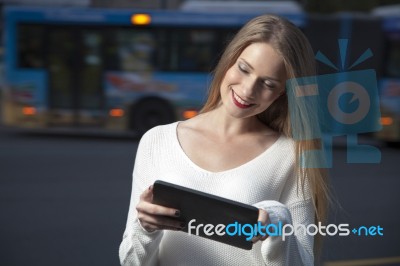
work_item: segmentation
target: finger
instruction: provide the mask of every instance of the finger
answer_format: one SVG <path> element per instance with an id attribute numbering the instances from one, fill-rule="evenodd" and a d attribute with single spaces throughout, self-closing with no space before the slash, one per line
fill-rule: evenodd
<path id="1" fill-rule="evenodd" d="M 262 235 L 260 234 L 256 236 L 251 239 L 252 242 L 255 243 L 259 241 L 263 241 L 267 239 L 269 236 L 269 235 L 265 233 L 265 235 Z"/>
<path id="2" fill-rule="evenodd" d="M 268 214 L 265 210 L 261 209 L 259 209 L 259 215 L 258 220 L 261 224 L 261 225 L 265 226 L 267 224 L 268 218 Z M 264 233 L 265 235 L 260 234 L 252 238 L 251 242 L 255 243 L 259 241 L 264 241 L 267 237 L 268 239 L 268 236 L 265 231 Z"/>
<path id="3" fill-rule="evenodd" d="M 144 190 L 140 197 L 140 199 L 146 201 L 151 202 L 153 198 L 153 185 L 149 186 L 146 190 Z"/>
<path id="4" fill-rule="evenodd" d="M 254 237 L 251 241 L 253 242 L 253 244 L 257 243 L 259 241 L 263 241 L 267 239 L 268 237 L 268 235 L 264 236 L 258 236 Z"/>
<path id="5" fill-rule="evenodd" d="M 182 228 L 170 227 L 171 226 L 161 225 L 153 224 L 142 221 L 140 221 L 141 225 L 146 231 L 151 232 L 158 230 L 169 230 L 178 231 L 182 230 Z"/>
<path id="6" fill-rule="evenodd" d="M 180 211 L 176 209 L 172 208 L 165 207 L 160 205 L 153 204 L 149 202 L 144 201 L 140 201 L 137 205 L 136 208 L 139 214 L 141 212 L 152 215 L 166 216 L 173 217 L 179 217 L 180 215 Z"/>
<path id="7" fill-rule="evenodd" d="M 262 236 L 256 236 L 254 237 L 250 240 L 254 243 L 255 243 L 260 240 Z"/>
<path id="8" fill-rule="evenodd" d="M 154 205 L 152 208 L 149 213 L 161 215 L 172 216 L 179 217 L 180 215 L 180 211 L 176 209 L 172 208 L 168 208 L 163 206 L 158 205 Z M 152 203 L 153 197 L 153 190 L 154 186 L 152 185 L 142 193 L 140 199 L 141 197 L 141 201 L 146 201 L 144 202 Z M 144 205 L 143 207 L 145 208 L 149 206 Z M 160 207 L 155 207 L 158 206 Z M 143 211 L 145 210 L 140 210 Z"/>
<path id="9" fill-rule="evenodd" d="M 259 209 L 259 214 L 258 221 L 261 222 L 262 225 L 266 225 L 268 220 L 268 214 L 265 210 L 261 209 Z"/>
<path id="10" fill-rule="evenodd" d="M 259 241 L 263 241 L 267 239 L 269 236 L 267 233 L 264 237 L 263 235 L 259 240 Z"/>
<path id="11" fill-rule="evenodd" d="M 139 215 L 138 213 L 138 218 L 142 225 L 144 224 L 142 223 L 151 224 L 157 226 L 158 226 L 159 230 L 161 228 L 170 228 L 181 229 L 185 227 L 185 223 L 182 221 L 163 216 L 159 216 L 149 215 L 144 213 L 140 213 Z"/>

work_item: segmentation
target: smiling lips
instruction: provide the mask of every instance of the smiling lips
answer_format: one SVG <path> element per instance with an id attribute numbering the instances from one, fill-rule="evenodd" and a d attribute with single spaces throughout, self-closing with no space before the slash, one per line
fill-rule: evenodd
<path id="1" fill-rule="evenodd" d="M 251 104 L 247 102 L 242 99 L 232 90 L 232 98 L 235 105 L 240 108 L 245 109 L 250 107 L 254 105 L 255 104 Z"/>

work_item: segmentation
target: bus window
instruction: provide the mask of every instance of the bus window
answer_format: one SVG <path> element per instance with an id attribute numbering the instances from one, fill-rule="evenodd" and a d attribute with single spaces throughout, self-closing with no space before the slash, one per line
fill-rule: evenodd
<path id="1" fill-rule="evenodd" d="M 211 69 L 211 64 L 214 60 L 215 52 L 216 35 L 215 31 L 209 30 L 191 29 L 193 30 L 177 30 L 172 32 L 171 41 L 171 58 L 169 68 L 168 70 L 177 71 L 190 71 L 209 72 Z"/>
<path id="2" fill-rule="evenodd" d="M 40 25 L 19 25 L 18 28 L 18 41 L 17 45 L 18 53 L 18 67 L 23 68 L 43 68 L 44 66 L 43 54 L 44 44 L 44 27 Z"/>
<path id="3" fill-rule="evenodd" d="M 81 50 L 80 54 L 81 60 L 79 64 L 77 82 L 78 82 L 79 94 L 78 99 L 80 108 L 85 109 L 100 109 L 102 105 L 102 83 L 103 59 L 102 54 L 103 36 L 100 29 L 86 29 L 81 32 L 82 42 L 80 46 Z"/>
<path id="4" fill-rule="evenodd" d="M 106 49 L 107 64 L 106 68 L 109 70 L 130 71 L 143 71 L 148 72 L 153 71 L 156 67 L 154 60 L 157 44 L 156 39 L 155 32 L 153 31 L 142 29 L 134 29 L 123 28 L 116 30 L 111 30 L 106 34 L 108 35 Z"/>
<path id="5" fill-rule="evenodd" d="M 388 40 L 387 60 L 386 69 L 386 74 L 388 77 L 395 78 L 400 78 L 400 35 L 396 36 L 391 36 L 393 37 Z"/>
<path id="6" fill-rule="evenodd" d="M 78 65 L 78 49 L 76 43 L 78 39 L 77 34 L 78 29 L 65 27 L 55 27 L 49 30 L 48 48 L 47 55 L 49 78 L 49 86 L 50 90 L 49 92 L 50 108 L 64 108 L 69 109 L 75 107 L 75 101 L 74 88 L 76 88 L 76 78 L 74 72 Z"/>

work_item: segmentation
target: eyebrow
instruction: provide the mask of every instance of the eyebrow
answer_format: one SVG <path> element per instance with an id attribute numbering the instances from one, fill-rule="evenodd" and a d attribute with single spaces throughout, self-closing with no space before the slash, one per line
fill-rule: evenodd
<path id="1" fill-rule="evenodd" d="M 276 78 L 271 77 L 267 76 L 263 77 L 262 78 L 262 79 L 275 81 L 277 82 L 282 83 L 282 81 Z M 238 59 L 242 60 L 251 70 L 255 70 L 254 69 L 251 64 L 248 63 L 245 59 L 241 58 Z"/>

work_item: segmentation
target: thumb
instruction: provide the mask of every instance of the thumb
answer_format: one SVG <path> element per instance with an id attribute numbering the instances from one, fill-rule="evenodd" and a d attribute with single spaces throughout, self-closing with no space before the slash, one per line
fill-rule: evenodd
<path id="1" fill-rule="evenodd" d="M 144 191 L 141 195 L 141 199 L 148 202 L 152 202 L 153 196 L 153 185 L 152 185 Z"/>

